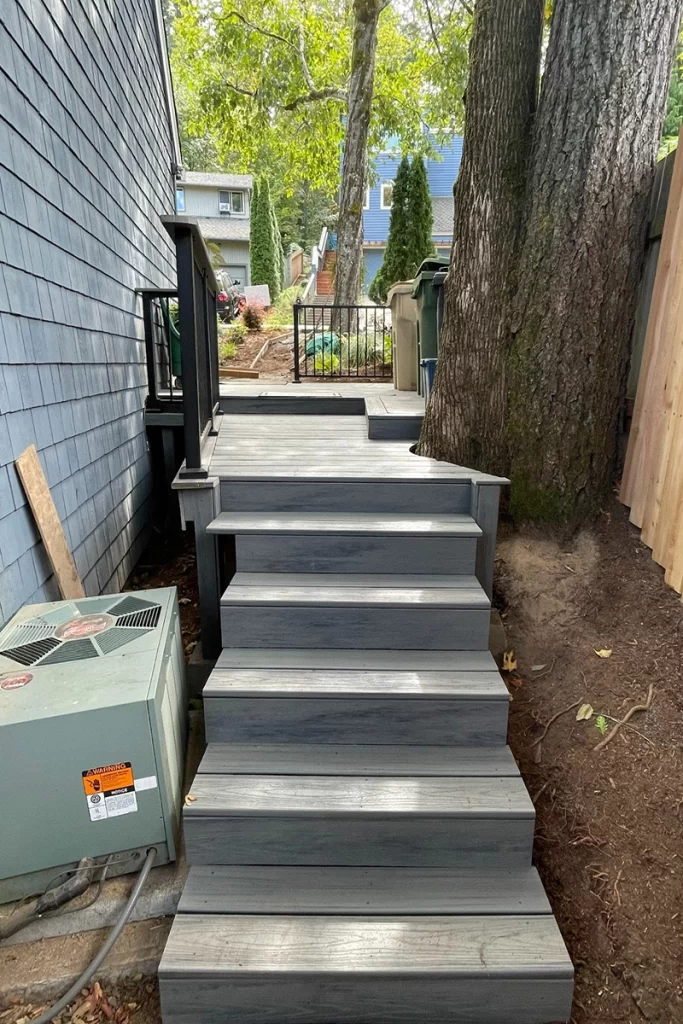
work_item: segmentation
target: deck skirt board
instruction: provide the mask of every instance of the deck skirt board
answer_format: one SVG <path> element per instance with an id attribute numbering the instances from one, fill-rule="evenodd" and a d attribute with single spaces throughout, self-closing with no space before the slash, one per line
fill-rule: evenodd
<path id="1" fill-rule="evenodd" d="M 425 868 L 234 866 L 196 866 L 191 869 L 179 906 L 179 913 L 316 914 L 379 914 L 383 915 L 418 914 L 462 915 L 515 914 L 527 915 L 550 914 L 550 906 L 535 868 L 513 872 L 503 869 L 490 871 Z"/>

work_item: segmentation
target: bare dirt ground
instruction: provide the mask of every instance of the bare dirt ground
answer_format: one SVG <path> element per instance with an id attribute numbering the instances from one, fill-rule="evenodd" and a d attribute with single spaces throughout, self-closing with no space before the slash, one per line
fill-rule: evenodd
<path id="1" fill-rule="evenodd" d="M 574 537 L 528 531 L 502 532 L 497 569 L 497 598 L 518 663 L 518 672 L 507 674 L 512 698 L 509 739 L 537 810 L 535 859 L 577 971 L 573 1024 L 610 1024 L 614 1022 L 678 1024 L 683 1020 L 683 610 L 679 596 L 664 584 L 663 573 L 628 521 L 627 509 L 613 501 L 592 528 Z M 636 713 L 601 751 L 593 750 L 602 737 L 595 720 L 602 713 L 608 731 L 632 706 L 645 703 L 650 686 L 653 694 L 650 710 Z M 595 713 L 589 721 L 577 721 L 575 702 L 591 704 Z M 535 744 L 547 723 L 560 711 L 541 744 Z M 595 651 L 610 651 L 610 657 L 600 657 Z"/>
<path id="2" fill-rule="evenodd" d="M 293 359 L 293 335 L 278 328 L 259 331 L 250 331 L 244 342 L 237 346 L 236 354 L 231 359 L 221 359 L 221 365 L 227 367 L 249 369 L 253 361 L 268 338 L 272 339 L 267 351 L 259 360 L 254 369 L 259 371 L 259 379 L 268 379 L 282 382 L 292 379 Z"/>

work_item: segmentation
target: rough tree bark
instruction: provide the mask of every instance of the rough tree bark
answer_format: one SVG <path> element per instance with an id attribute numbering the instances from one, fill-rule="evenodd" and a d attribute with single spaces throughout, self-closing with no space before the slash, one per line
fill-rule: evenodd
<path id="1" fill-rule="evenodd" d="M 556 0 L 534 138 L 524 231 L 519 260 L 517 293 L 513 303 L 508 368 L 511 508 L 519 518 L 579 518 L 593 512 L 610 485 L 617 447 L 617 431 L 644 241 L 648 201 L 683 0 Z"/>
<path id="2" fill-rule="evenodd" d="M 466 95 L 466 125 L 462 165 L 454 190 L 455 208 L 453 258 L 445 289 L 445 314 L 437 372 L 420 440 L 419 453 L 496 473 L 506 470 L 503 431 L 506 404 L 504 364 L 507 341 L 506 312 L 511 295 L 534 113 L 536 107 L 543 24 L 543 0 L 477 0 L 470 51 L 470 72 Z"/>
<path id="3" fill-rule="evenodd" d="M 354 0 L 354 26 L 345 139 L 337 235 L 337 256 L 335 286 L 335 304 L 354 305 L 359 298 L 362 255 L 363 221 L 362 215 L 367 177 L 367 148 L 374 84 L 375 57 L 377 44 L 378 22 L 381 11 L 387 4 L 387 0 Z"/>

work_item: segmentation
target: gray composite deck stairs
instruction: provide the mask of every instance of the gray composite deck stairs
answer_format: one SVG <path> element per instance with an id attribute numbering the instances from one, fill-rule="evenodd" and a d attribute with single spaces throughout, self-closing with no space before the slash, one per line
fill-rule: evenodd
<path id="1" fill-rule="evenodd" d="M 221 509 L 207 529 L 234 544 L 236 571 L 220 602 L 223 650 L 203 693 L 208 745 L 183 816 L 190 874 L 159 970 L 164 1024 L 546 1024 L 570 1019 L 573 969 L 537 873 L 531 865 L 535 812 L 506 741 L 509 696 L 488 649 L 490 602 L 478 568 L 485 536 L 468 509 L 471 484 L 464 476 L 426 482 L 383 478 L 381 463 L 373 480 L 366 470 L 351 482 L 312 473 L 303 504 L 300 477 L 288 479 L 277 463 L 277 484 L 254 492 L 255 480 L 227 468 L 221 479 Z M 434 510 L 429 484 L 443 499 Z"/>

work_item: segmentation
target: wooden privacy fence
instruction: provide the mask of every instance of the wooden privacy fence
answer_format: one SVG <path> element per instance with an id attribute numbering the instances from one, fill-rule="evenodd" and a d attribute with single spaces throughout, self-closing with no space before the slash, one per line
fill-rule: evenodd
<path id="1" fill-rule="evenodd" d="M 630 508 L 630 520 L 640 528 L 643 541 L 652 549 L 653 557 L 665 570 L 665 581 L 679 592 L 683 592 L 683 127 L 675 157 L 648 318 L 625 466 L 619 499 Z"/>

